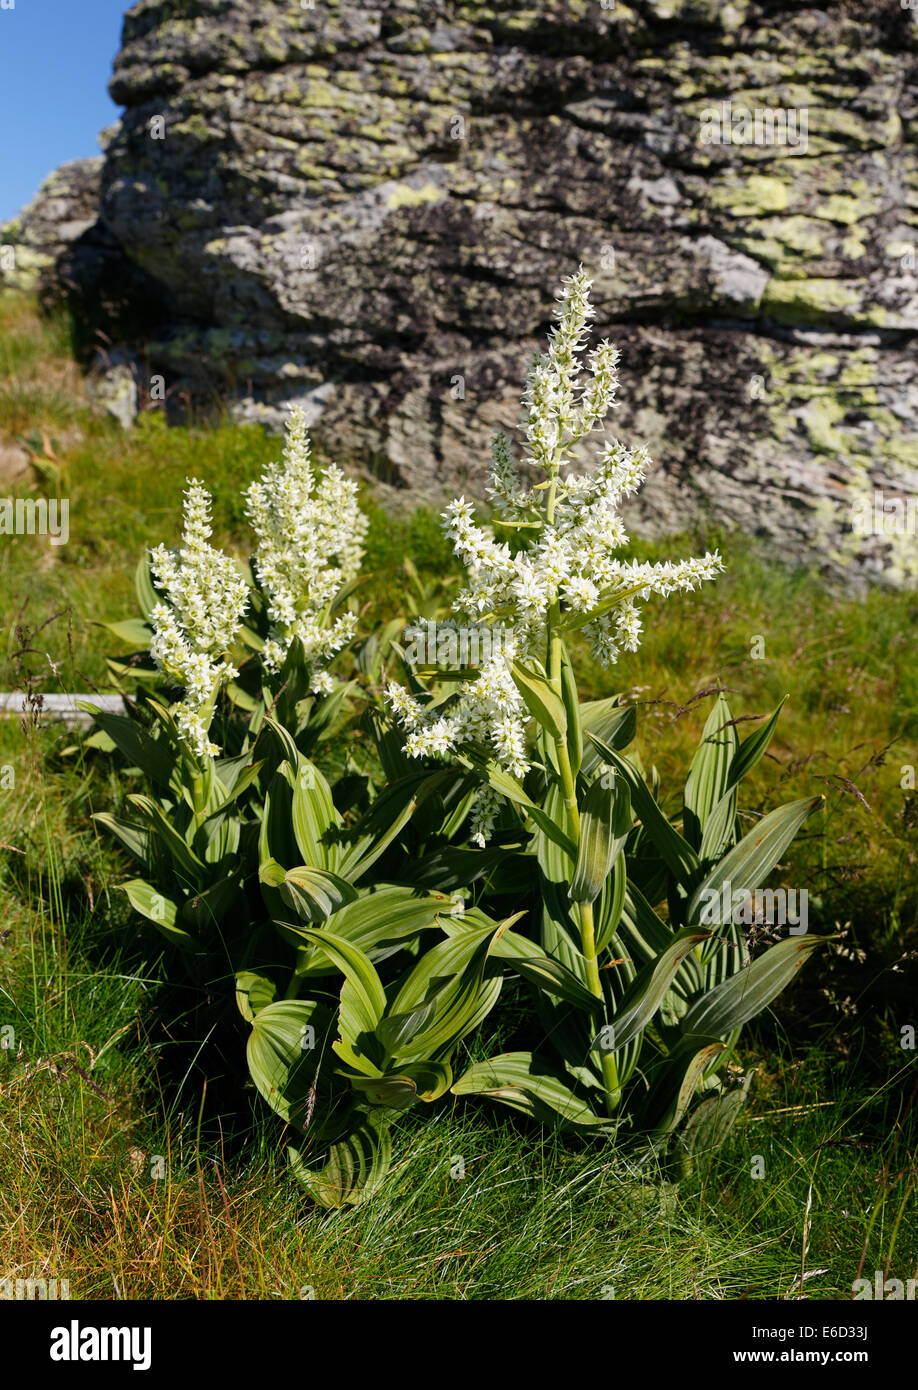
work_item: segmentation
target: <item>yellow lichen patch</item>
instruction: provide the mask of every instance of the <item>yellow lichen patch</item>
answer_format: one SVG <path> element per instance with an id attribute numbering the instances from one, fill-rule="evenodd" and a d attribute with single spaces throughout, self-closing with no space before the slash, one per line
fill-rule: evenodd
<path id="1" fill-rule="evenodd" d="M 736 216 L 762 215 L 781 212 L 787 208 L 790 197 L 789 185 L 780 178 L 764 175 L 753 175 L 743 182 L 731 181 L 712 189 L 711 199 L 714 206 L 723 209 Z"/>
<path id="2" fill-rule="evenodd" d="M 407 184 L 400 184 L 395 187 L 390 194 L 387 203 L 387 207 L 392 210 L 404 207 L 410 207 L 442 200 L 444 193 L 435 183 L 429 182 L 419 188 L 415 188 Z"/>
<path id="3" fill-rule="evenodd" d="M 845 225 L 853 226 L 867 218 L 876 215 L 881 209 L 879 201 L 864 197 L 851 197 L 833 194 L 824 202 L 816 206 L 812 212 L 812 216 L 818 219 L 841 223 Z"/>

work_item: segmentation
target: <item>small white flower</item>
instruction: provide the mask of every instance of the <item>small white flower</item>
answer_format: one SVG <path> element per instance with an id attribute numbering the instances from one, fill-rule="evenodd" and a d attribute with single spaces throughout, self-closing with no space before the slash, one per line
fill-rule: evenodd
<path id="1" fill-rule="evenodd" d="M 357 503 L 357 486 L 334 465 L 314 471 L 304 414 L 295 409 L 288 420 L 283 462 L 268 464 L 259 482 L 253 482 L 245 492 L 246 514 L 258 539 L 253 566 L 268 603 L 267 609 L 272 627 L 261 658 L 269 671 L 279 670 L 295 637 L 302 641 L 316 692 L 328 689 L 327 682 L 316 683 L 319 669 L 353 638 L 357 618 L 348 612 L 329 625 L 328 608 L 343 586 L 355 578 L 359 569 L 368 522 Z"/>
<path id="2" fill-rule="evenodd" d="M 219 690 L 239 673 L 225 657 L 237 637 L 249 596 L 246 581 L 233 559 L 209 544 L 211 530 L 210 495 L 198 480 L 190 478 L 185 496 L 182 546 L 176 553 L 160 546 L 151 551 L 150 567 L 155 582 L 168 601 L 155 604 L 150 617 L 153 634 L 150 650 L 157 667 L 185 691 L 183 701 L 174 711 L 178 730 L 199 757 L 214 757 L 220 749 L 210 741 L 208 732 L 214 703 Z"/>
<path id="3" fill-rule="evenodd" d="M 582 269 L 564 281 L 546 354 L 535 356 L 523 395 L 522 427 L 529 447 L 522 464 L 544 470 L 546 481 L 525 489 L 505 437 L 499 434 L 493 444 L 490 492 L 498 521 L 537 523 L 531 530 L 517 530 L 525 544 L 515 552 L 476 521 L 473 506 L 462 497 L 450 503 L 444 515 L 445 530 L 468 578 L 452 605 L 457 620 L 501 627 L 501 644 L 493 644 L 494 660 L 483 663 L 478 679 L 461 683 L 449 703 L 431 710 L 397 685 L 386 691 L 394 713 L 407 734 L 406 751 L 411 755 L 448 757 L 464 744 L 476 744 L 516 777 L 523 777 L 531 766 L 525 739 L 528 713 L 508 669 L 514 659 L 535 656 L 547 664 L 548 626 L 552 615 L 598 613 L 582 630 L 599 661 L 607 667 L 639 646 L 642 622 L 637 602 L 689 588 L 714 577 L 724 567 L 717 552 L 675 564 L 622 561 L 616 554 L 629 540 L 617 507 L 640 487 L 650 462 L 646 448 L 629 449 L 615 439 L 606 444 L 593 471 L 561 473 L 573 445 L 602 421 L 613 404 L 618 382 L 619 350 L 604 340 L 588 357 L 586 383 L 581 383 L 585 336 L 595 313 L 589 298 L 590 283 Z M 475 839 L 484 844 L 494 822 L 495 794 L 486 788 L 479 798 L 473 818 Z"/>

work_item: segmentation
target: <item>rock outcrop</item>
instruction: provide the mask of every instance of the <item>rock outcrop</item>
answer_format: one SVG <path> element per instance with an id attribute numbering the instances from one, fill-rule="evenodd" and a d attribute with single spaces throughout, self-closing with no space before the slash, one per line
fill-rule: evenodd
<path id="1" fill-rule="evenodd" d="M 103 157 L 99 156 L 65 163 L 45 179 L 32 202 L 13 220 L 0 225 L 0 283 L 27 290 L 55 291 L 58 281 L 57 266 L 61 256 L 85 233 L 98 222 Z"/>
<path id="2" fill-rule="evenodd" d="M 110 94 L 127 109 L 104 155 L 98 223 L 63 259 L 81 313 L 127 348 L 138 348 L 175 390 L 228 396 L 245 416 L 273 421 L 292 399 L 306 404 L 315 438 L 341 461 L 368 462 L 384 485 L 427 500 L 482 491 L 492 429 L 515 424 L 526 359 L 543 339 L 558 279 L 582 261 L 593 278 L 598 331 L 621 344 L 623 385 L 615 433 L 649 443 L 657 467 L 629 516 L 636 529 L 662 533 L 710 516 L 767 538 L 780 553 L 902 580 L 918 575 L 918 537 L 852 533 L 852 507 L 875 493 L 918 496 L 918 6 L 893 0 L 545 0 L 533 9 L 505 0 L 307 0 L 141 0 L 127 13 Z M 127 273 L 136 277 L 118 304 L 97 292 Z"/>

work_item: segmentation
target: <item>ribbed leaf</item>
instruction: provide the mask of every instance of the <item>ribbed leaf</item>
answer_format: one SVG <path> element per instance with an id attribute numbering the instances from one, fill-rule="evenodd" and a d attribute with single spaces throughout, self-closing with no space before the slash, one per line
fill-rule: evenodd
<path id="1" fill-rule="evenodd" d="M 767 750 L 773 736 L 779 716 L 788 697 L 786 694 L 766 723 L 747 737 L 739 746 L 732 761 L 729 774 L 729 783 L 735 785 L 755 767 Z"/>
<path id="2" fill-rule="evenodd" d="M 364 952 L 350 942 L 328 931 L 302 928 L 300 933 L 324 951 L 338 966 L 346 978 L 340 994 L 339 1029 L 341 1038 L 352 1046 L 362 1050 L 365 1037 L 372 1036 L 386 1009 L 385 992 L 375 968 Z"/>
<path id="3" fill-rule="evenodd" d="M 581 806 L 579 854 L 569 889 L 569 897 L 576 902 L 593 902 L 600 892 L 612 867 L 622 850 L 632 826 L 631 800 L 627 785 L 617 775 L 608 787 L 605 778 L 599 776 L 591 783 Z"/>
<path id="4" fill-rule="evenodd" d="M 687 919 L 688 925 L 723 923 L 726 919 L 720 906 L 714 900 L 715 893 L 720 897 L 728 883 L 733 891 L 745 893 L 760 887 L 809 815 L 823 802 L 823 796 L 792 802 L 768 814 L 725 856 L 696 888 L 689 901 Z"/>
<path id="5" fill-rule="evenodd" d="M 585 1126 L 601 1126 L 609 1122 L 598 1116 L 562 1081 L 548 1071 L 534 1070 L 540 1065 L 530 1052 L 517 1052 L 499 1055 L 470 1067 L 451 1089 L 454 1095 L 484 1095 L 541 1120 L 562 1118 L 567 1123 Z"/>
<path id="6" fill-rule="evenodd" d="M 511 676 L 527 708 L 538 724 L 555 738 L 560 739 L 566 735 L 567 717 L 564 703 L 544 671 L 534 664 L 527 665 L 515 660 L 510 667 Z"/>
<path id="7" fill-rule="evenodd" d="M 378 1191 L 391 1166 L 392 1148 L 388 1126 L 379 1111 L 373 1111 L 348 1136 L 331 1147 L 325 1166 L 319 1172 L 309 1169 L 297 1149 L 289 1148 L 288 1153 L 292 1171 L 317 1202 L 328 1208 L 339 1209 L 347 1205 L 359 1205 L 368 1200 Z"/>
<path id="8" fill-rule="evenodd" d="M 182 949 L 198 954 L 202 949 L 200 943 L 178 925 L 178 906 L 155 889 L 152 885 L 141 879 L 134 879 L 118 885 L 126 894 L 133 908 L 154 924 L 165 938 Z"/>
<path id="9" fill-rule="evenodd" d="M 768 949 L 749 966 L 735 974 L 693 1003 L 681 1021 L 681 1028 L 684 1035 L 695 1034 L 711 1038 L 722 1036 L 737 1028 L 766 1008 L 802 967 L 810 953 L 823 943 L 820 938 L 795 938 L 782 941 Z"/>
<path id="10" fill-rule="evenodd" d="M 698 1039 L 692 1039 L 682 1044 L 658 1067 L 649 1074 L 650 1092 L 640 1120 L 640 1127 L 658 1136 L 671 1133 L 682 1120 L 705 1071 L 714 1059 L 725 1051 L 725 1044 L 719 1040 L 700 1044 Z"/>
<path id="11" fill-rule="evenodd" d="M 729 705 L 723 693 L 719 693 L 704 727 L 701 741 L 692 761 L 684 791 L 683 831 L 686 839 L 695 850 L 699 849 L 706 824 L 713 810 L 728 791 L 730 769 L 739 746 L 739 742 Z"/>
<path id="12" fill-rule="evenodd" d="M 107 734 L 131 766 L 139 767 L 151 781 L 164 787 L 168 786 L 174 759 L 165 740 L 155 739 L 135 721 L 124 716 L 112 714 L 102 710 L 90 702 L 76 701 L 76 707 L 93 716 L 95 724 Z"/>
<path id="13" fill-rule="evenodd" d="M 562 656 L 561 675 L 562 695 L 567 723 L 566 742 L 573 775 L 575 779 L 580 769 L 583 755 L 583 732 L 579 698 L 575 675 L 566 649 L 562 643 Z"/>
<path id="14" fill-rule="evenodd" d="M 624 706 L 618 702 L 618 696 L 585 703 L 581 706 L 581 719 L 584 735 L 594 735 L 618 751 L 622 751 L 633 741 L 636 729 L 636 709 L 633 704 Z M 603 758 L 587 736 L 580 770 L 587 776 L 591 776 Z"/>
<path id="15" fill-rule="evenodd" d="M 612 746 L 592 733 L 589 738 L 607 762 L 623 777 L 631 795 L 632 806 L 659 854 L 680 885 L 689 882 L 699 867 L 698 858 L 692 848 L 665 816 L 643 779 L 629 760 L 619 755 Z"/>
<path id="16" fill-rule="evenodd" d="M 449 910 L 452 899 L 441 893 L 420 893 L 410 888 L 390 885 L 382 885 L 371 890 L 364 890 L 356 900 L 345 905 L 328 918 L 327 927 L 334 935 L 350 942 L 374 960 L 388 953 L 378 951 L 382 945 L 413 938 L 436 923 L 438 914 Z M 317 947 L 302 951 L 297 967 L 297 973 L 304 976 L 321 976 L 333 973 L 338 969 L 327 953 Z"/>
<path id="17" fill-rule="evenodd" d="M 126 799 L 146 821 L 152 831 L 164 845 L 177 867 L 187 875 L 192 882 L 199 883 L 206 873 L 206 867 L 203 861 L 198 857 L 165 814 L 158 803 L 145 796 L 132 794 Z"/>
<path id="18" fill-rule="evenodd" d="M 92 818 L 110 830 L 124 847 L 146 867 L 150 862 L 150 833 L 146 828 L 122 820 L 108 813 L 94 813 Z"/>
<path id="19" fill-rule="evenodd" d="M 322 1041 L 332 1024 L 332 1015 L 323 1005 L 311 1000 L 283 1000 L 267 1004 L 255 1014 L 247 1045 L 247 1061 L 253 1082 L 264 1099 L 286 1121 L 300 1125 L 306 1120 L 310 1107 L 310 1093 L 314 1091 Z"/>
<path id="20" fill-rule="evenodd" d="M 163 601 L 163 596 L 154 587 L 147 557 L 145 554 L 139 560 L 135 570 L 134 582 L 135 592 L 140 610 L 144 620 L 149 621 L 152 611 L 156 604 Z"/>
<path id="21" fill-rule="evenodd" d="M 624 907 L 627 888 L 627 871 L 625 854 L 620 854 L 615 860 L 611 876 L 606 881 L 598 901 L 595 923 L 596 950 L 599 955 L 611 942 L 619 927 Z"/>
<path id="22" fill-rule="evenodd" d="M 618 1051 L 640 1032 L 659 1007 L 671 985 L 681 963 L 707 934 L 685 930 L 674 936 L 670 944 L 655 961 L 641 970 L 627 992 L 615 1014 L 591 1045 L 606 1051 Z"/>
<path id="23" fill-rule="evenodd" d="M 244 1019 L 251 1023 L 262 1009 L 274 1001 L 277 989 L 274 981 L 265 976 L 253 971 L 240 971 L 235 976 L 237 1006 Z"/>
<path id="24" fill-rule="evenodd" d="M 469 767 L 474 767 L 483 773 L 492 787 L 512 802 L 522 807 L 527 815 L 546 836 L 575 862 L 577 855 L 577 846 L 549 814 L 533 802 L 519 782 L 492 760 L 485 759 L 473 753 L 458 756 L 458 761 Z"/>
<path id="25" fill-rule="evenodd" d="M 355 901 L 359 891 L 343 879 L 327 870 L 299 866 L 286 871 L 282 880 L 278 885 L 281 897 L 296 913 L 302 921 L 323 922 L 346 904 Z"/>
<path id="26" fill-rule="evenodd" d="M 108 622 L 101 625 L 119 642 L 119 650 L 126 654 L 149 650 L 153 634 L 152 628 L 143 620 L 137 618 L 113 622 Z"/>
<path id="27" fill-rule="evenodd" d="M 343 856 L 343 849 L 333 838 L 341 823 L 333 801 L 330 787 L 320 770 L 313 763 L 300 758 L 292 788 L 292 824 L 294 836 L 304 863 L 337 872 Z"/>

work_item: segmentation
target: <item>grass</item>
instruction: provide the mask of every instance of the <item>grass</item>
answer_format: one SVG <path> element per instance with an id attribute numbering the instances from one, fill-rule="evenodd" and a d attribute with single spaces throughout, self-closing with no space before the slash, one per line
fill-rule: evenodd
<path id="1" fill-rule="evenodd" d="M 915 1053 L 901 1048 L 901 1027 L 914 1019 L 916 920 L 915 792 L 904 769 L 918 766 L 918 668 L 913 641 L 918 597 L 878 591 L 853 599 L 726 537 L 727 574 L 713 587 L 651 606 L 642 651 L 612 678 L 584 663 L 591 695 L 629 688 L 640 702 L 638 749 L 659 770 L 663 802 L 673 811 L 710 702 L 698 693 L 722 683 L 738 717 L 767 714 L 789 692 L 772 755 L 748 782 L 745 814 L 822 790 L 827 802 L 781 868 L 785 884 L 811 891 L 811 925 L 841 937 L 745 1039 L 738 1063 L 756 1072 L 751 1101 L 724 1147 L 676 1184 L 608 1144 L 584 1143 L 519 1122 L 511 1113 L 455 1101 L 398 1118 L 394 1180 L 368 1206 L 334 1215 L 317 1210 L 284 1175 L 283 1126 L 233 1080 L 232 1063 L 207 1037 L 199 1016 L 169 989 L 155 938 L 131 916 L 117 886 L 126 864 L 92 829 L 91 812 L 117 804 L 123 789 L 103 761 L 60 756 L 71 736 L 0 720 L 0 1043 L 0 1278 L 67 1277 L 74 1298 L 211 1298 L 598 1299 L 848 1297 L 860 1271 L 910 1279 L 918 1273 L 915 1191 Z M 170 428 L 148 413 L 130 435 L 90 410 L 73 369 L 65 323 L 40 319 L 25 298 L 0 295 L 0 445 L 24 444 L 34 465 L 25 479 L 0 490 L 70 497 L 71 543 L 54 549 L 41 537 L 2 538 L 0 579 L 9 651 L 0 684 L 10 690 L 31 671 L 44 691 L 103 687 L 110 644 L 97 622 L 133 614 L 132 568 L 146 544 L 176 539 L 184 478 L 193 473 L 214 489 L 219 542 L 243 545 L 239 492 L 279 447 L 255 427 Z M 403 559 L 410 554 L 435 605 L 451 558 L 431 512 L 392 517 L 371 501 L 363 630 L 419 602 Z M 648 558 L 686 553 L 711 539 L 691 537 L 633 548 Z"/>

